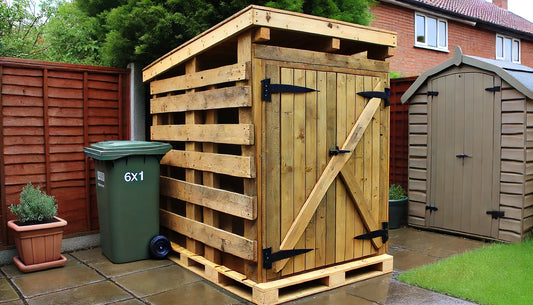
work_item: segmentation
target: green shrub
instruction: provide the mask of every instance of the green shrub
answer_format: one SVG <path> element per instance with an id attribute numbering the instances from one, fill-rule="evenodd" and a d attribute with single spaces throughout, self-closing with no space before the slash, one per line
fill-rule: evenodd
<path id="1" fill-rule="evenodd" d="M 52 221 L 53 217 L 57 215 L 57 206 L 55 198 L 41 191 L 39 186 L 35 188 L 30 182 L 23 189 L 20 195 L 20 203 L 17 205 L 10 205 L 9 207 L 10 211 L 18 217 L 21 224 L 27 224 L 44 223 Z"/>
<path id="2" fill-rule="evenodd" d="M 394 185 L 394 184 L 390 186 L 389 191 L 389 200 L 397 200 L 404 199 L 406 196 L 405 192 L 401 185 Z"/>

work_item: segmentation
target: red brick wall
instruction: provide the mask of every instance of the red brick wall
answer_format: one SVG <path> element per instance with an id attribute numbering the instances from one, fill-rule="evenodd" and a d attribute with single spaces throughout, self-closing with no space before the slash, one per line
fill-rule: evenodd
<path id="1" fill-rule="evenodd" d="M 460 46 L 464 54 L 477 56 L 494 59 L 495 57 L 495 32 L 478 29 L 466 24 L 448 20 L 448 47 L 449 53 L 421 48 L 414 47 L 414 11 L 412 10 L 389 4 L 383 3 L 379 3 L 372 7 L 371 11 L 375 18 L 371 26 L 397 32 L 398 34 L 398 46 L 394 56 L 389 59 L 390 63 L 390 70 L 398 72 L 403 76 L 413 76 L 418 75 L 430 68 L 435 66 L 452 57 L 456 46 Z M 529 56 L 533 51 L 533 43 L 522 40 L 522 64 L 533 67 L 533 57 Z"/>

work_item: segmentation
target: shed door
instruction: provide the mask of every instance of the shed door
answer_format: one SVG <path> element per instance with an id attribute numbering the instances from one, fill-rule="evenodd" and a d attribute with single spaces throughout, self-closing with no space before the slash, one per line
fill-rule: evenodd
<path id="1" fill-rule="evenodd" d="M 380 99 L 369 99 L 356 95 L 360 91 L 383 91 L 387 80 L 376 77 L 281 66 L 274 64 L 266 66 L 265 77 L 270 79 L 272 84 L 288 84 L 306 87 L 319 90 L 311 93 L 290 93 L 272 94 L 272 102 L 264 102 L 265 111 L 265 138 L 262 161 L 265 177 L 263 192 L 265 196 L 264 248 L 272 248 L 272 253 L 284 249 L 311 249 L 311 251 L 274 264 L 267 272 L 267 278 L 274 278 L 324 266 L 352 260 L 386 250 L 379 237 L 369 240 L 357 240 L 353 238 L 371 230 L 382 230 L 382 222 L 387 221 L 388 157 L 388 110 Z M 349 147 L 355 141 L 349 136 L 357 123 L 363 128 L 357 146 Z M 347 148 L 353 153 L 330 155 L 330 151 L 336 147 Z M 306 229 L 300 234 L 288 234 L 293 225 Z M 316 204 L 315 208 L 304 209 L 304 203 L 314 199 Z M 327 176 L 335 171 L 326 182 Z"/>
<path id="2" fill-rule="evenodd" d="M 430 204 L 434 205 L 438 210 L 431 212 L 430 226 L 482 236 L 496 237 L 498 223 L 486 212 L 498 209 L 499 177 L 499 123 L 499 107 L 495 101 L 495 93 L 485 89 L 495 87 L 495 79 L 492 75 L 476 72 L 450 74 L 432 79 L 429 84 L 431 91 L 437 91 L 439 96 L 434 96 L 430 102 L 431 116 L 431 161 Z"/>

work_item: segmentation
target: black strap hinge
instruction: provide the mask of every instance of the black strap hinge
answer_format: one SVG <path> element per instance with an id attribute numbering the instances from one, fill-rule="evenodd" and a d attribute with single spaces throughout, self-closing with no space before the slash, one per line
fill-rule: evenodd
<path id="1" fill-rule="evenodd" d="M 421 95 L 434 96 L 438 96 L 439 94 L 439 92 L 437 91 L 426 91 L 428 92 L 415 93 L 415 95 Z"/>
<path id="2" fill-rule="evenodd" d="M 299 249 L 285 250 L 281 250 L 277 252 L 272 253 L 272 248 L 265 248 L 267 249 L 263 249 L 263 268 L 267 269 L 271 269 L 272 267 L 273 262 L 281 260 L 303 254 L 313 250 L 314 249 Z"/>
<path id="3" fill-rule="evenodd" d="M 381 237 L 383 243 L 387 242 L 388 238 L 389 238 L 388 234 L 388 230 L 389 226 L 388 227 L 388 222 L 383 222 L 382 225 L 383 229 L 369 232 L 358 236 L 354 237 L 354 239 L 363 240 L 369 240 L 377 237 Z"/>
<path id="4" fill-rule="evenodd" d="M 425 208 L 426 210 L 430 210 L 430 212 L 437 211 L 438 209 L 437 207 L 433 206 L 426 206 Z"/>
<path id="5" fill-rule="evenodd" d="M 329 152 L 329 156 L 333 156 L 343 153 L 348 153 L 351 151 L 349 150 L 343 150 L 338 148 L 340 147 L 336 146 L 335 145 L 335 149 L 331 149 Z"/>
<path id="6" fill-rule="evenodd" d="M 492 219 L 497 219 L 505 216 L 505 215 L 504 211 L 488 211 L 485 213 L 492 216 Z"/>
<path id="7" fill-rule="evenodd" d="M 286 84 L 271 84 L 271 79 L 265 79 L 261 81 L 261 91 L 262 101 L 271 102 L 271 93 L 304 93 L 318 91 L 315 89 L 305 87 Z"/>
<path id="8" fill-rule="evenodd" d="M 384 106 L 386 107 L 390 106 L 390 88 L 385 88 L 384 91 L 367 91 L 357 92 L 358 95 L 368 98 L 380 98 L 384 100 Z"/>
<path id="9" fill-rule="evenodd" d="M 493 92 L 499 92 L 501 91 L 501 87 L 499 86 L 493 86 L 495 87 L 491 87 L 485 88 L 486 91 Z"/>

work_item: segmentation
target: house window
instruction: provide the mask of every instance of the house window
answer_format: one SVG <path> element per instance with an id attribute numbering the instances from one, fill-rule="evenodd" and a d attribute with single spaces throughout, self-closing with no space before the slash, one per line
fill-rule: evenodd
<path id="1" fill-rule="evenodd" d="M 520 45 L 520 40 L 505 36 L 497 34 L 496 37 L 496 59 L 518 63 L 520 63 L 520 52 L 521 54 Z"/>
<path id="2" fill-rule="evenodd" d="M 425 15 L 419 13 L 415 13 L 415 46 L 439 50 L 448 51 L 447 22 L 446 20 L 433 17 Z"/>

